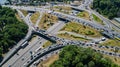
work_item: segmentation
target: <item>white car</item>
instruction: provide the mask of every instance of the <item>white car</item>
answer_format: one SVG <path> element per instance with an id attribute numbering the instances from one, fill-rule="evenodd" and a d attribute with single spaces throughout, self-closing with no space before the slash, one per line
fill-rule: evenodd
<path id="1" fill-rule="evenodd" d="M 101 40 L 101 41 L 105 41 L 106 39 L 104 36 Z"/>

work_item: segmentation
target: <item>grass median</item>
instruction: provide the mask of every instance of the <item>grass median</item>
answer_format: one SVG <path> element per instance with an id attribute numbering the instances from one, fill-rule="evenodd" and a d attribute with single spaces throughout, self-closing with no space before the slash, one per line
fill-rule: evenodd
<path id="1" fill-rule="evenodd" d="M 114 46 L 119 46 L 120 48 L 120 41 L 111 39 L 108 40 L 100 44 L 101 45 Z"/>
<path id="2" fill-rule="evenodd" d="M 67 6 L 57 6 L 53 7 L 53 11 L 54 9 L 55 11 L 67 14 L 70 14 L 72 12 L 72 8 Z"/>
<path id="3" fill-rule="evenodd" d="M 62 28 L 61 31 L 65 31 L 72 32 L 79 34 L 80 34 L 92 37 L 98 37 L 103 36 L 99 33 L 100 32 L 88 26 L 81 25 L 80 23 L 73 22 L 69 22 L 69 23 L 65 25 L 66 26 Z"/>
<path id="4" fill-rule="evenodd" d="M 58 38 L 59 37 L 72 40 L 76 40 L 85 41 L 89 41 L 89 39 L 87 39 L 80 37 L 68 34 L 69 33 L 61 33 L 63 34 L 58 34 Z"/>
<path id="5" fill-rule="evenodd" d="M 51 43 L 53 42 L 48 41 L 47 42 L 46 41 L 44 45 L 43 43 L 43 48 L 45 48 L 53 44 Z"/>
<path id="6" fill-rule="evenodd" d="M 49 13 L 45 13 L 42 18 L 42 19 L 39 24 L 39 28 L 42 29 L 46 30 L 54 24 L 58 22 L 58 18 L 56 16 L 48 14 Z"/>
<path id="7" fill-rule="evenodd" d="M 80 12 L 76 15 L 79 17 L 87 20 L 90 20 L 89 13 L 86 11 L 82 11 L 84 12 Z"/>
<path id="8" fill-rule="evenodd" d="M 27 16 L 28 14 L 28 12 L 24 10 L 19 10 L 24 14 L 22 15 Z"/>
<path id="9" fill-rule="evenodd" d="M 16 17 L 19 21 L 23 21 L 18 14 L 17 12 L 15 15 Z"/>
<path id="10" fill-rule="evenodd" d="M 38 12 L 34 12 L 36 13 L 32 14 L 31 18 L 30 18 L 33 24 L 35 24 L 38 19 L 40 15 L 40 13 Z"/>
<path id="11" fill-rule="evenodd" d="M 93 20 L 94 20 L 99 23 L 99 24 L 104 25 L 103 21 L 98 17 L 94 14 L 92 14 L 93 18 Z"/>

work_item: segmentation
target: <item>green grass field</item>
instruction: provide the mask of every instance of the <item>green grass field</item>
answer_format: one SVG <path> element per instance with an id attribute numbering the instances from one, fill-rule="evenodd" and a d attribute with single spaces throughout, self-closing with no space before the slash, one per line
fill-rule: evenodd
<path id="1" fill-rule="evenodd" d="M 103 36 L 99 33 L 100 32 L 90 27 L 81 25 L 81 24 L 74 22 L 69 22 L 69 23 L 65 25 L 66 26 L 62 28 L 61 31 L 65 31 L 72 32 L 79 34 L 80 34 L 92 37 L 98 37 Z"/>
<path id="2" fill-rule="evenodd" d="M 78 17 L 88 20 L 90 20 L 89 13 L 85 11 L 81 12 L 80 11 L 77 15 Z"/>
<path id="3" fill-rule="evenodd" d="M 94 14 L 92 14 L 93 18 L 93 20 L 94 20 L 99 23 L 103 25 L 104 25 L 103 21 L 98 17 Z"/>

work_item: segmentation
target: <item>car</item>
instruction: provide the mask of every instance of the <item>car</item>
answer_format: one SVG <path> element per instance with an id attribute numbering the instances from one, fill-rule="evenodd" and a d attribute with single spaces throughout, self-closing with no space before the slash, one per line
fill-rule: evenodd
<path id="1" fill-rule="evenodd" d="M 36 66 L 36 62 L 35 62 L 32 64 Z"/>
<path id="2" fill-rule="evenodd" d="M 95 44 L 99 44 L 99 41 L 96 41 Z"/>
<path id="3" fill-rule="evenodd" d="M 35 55 L 34 57 L 36 57 Z"/>
<path id="4" fill-rule="evenodd" d="M 104 51 L 100 51 L 103 53 L 104 53 Z"/>
<path id="5" fill-rule="evenodd" d="M 12 67 L 10 64 L 8 67 Z"/>
<path id="6" fill-rule="evenodd" d="M 25 67 L 26 67 L 26 63 L 22 65 L 24 66 Z"/>
<path id="7" fill-rule="evenodd" d="M 40 53 L 36 54 L 38 55 L 42 54 Z"/>
<path id="8" fill-rule="evenodd" d="M 104 37 L 100 39 L 102 40 L 100 41 L 105 41 L 107 39 Z"/>
<path id="9" fill-rule="evenodd" d="M 27 61 L 28 64 L 30 61 Z"/>
<path id="10" fill-rule="evenodd" d="M 24 58 L 24 56 L 22 59 L 23 62 Z"/>
<path id="11" fill-rule="evenodd" d="M 40 37 L 37 39 L 42 39 Z"/>

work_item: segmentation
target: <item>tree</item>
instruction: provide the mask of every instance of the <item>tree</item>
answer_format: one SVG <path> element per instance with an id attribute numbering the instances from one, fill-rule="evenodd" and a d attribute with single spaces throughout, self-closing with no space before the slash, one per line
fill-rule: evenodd
<path id="1" fill-rule="evenodd" d="M 2 6 L 0 4 L 0 9 L 2 9 Z"/>
<path id="2" fill-rule="evenodd" d="M 95 9 L 101 14 L 108 16 L 109 19 L 113 19 L 115 17 L 120 17 L 119 13 L 120 7 L 120 0 L 94 0 L 93 3 L 93 9 Z"/>
<path id="3" fill-rule="evenodd" d="M 91 60 L 88 64 L 88 67 L 95 67 L 95 63 L 92 61 Z"/>
<path id="4" fill-rule="evenodd" d="M 76 64 L 76 67 L 83 67 L 84 66 L 83 63 L 79 62 L 81 63 Z"/>
<path id="5" fill-rule="evenodd" d="M 16 18 L 15 13 L 16 13 L 15 10 L 9 9 L 11 8 L 4 7 L 3 6 L 1 10 L 0 8 L 0 18 L 1 16 L 0 21 L 0 60 L 2 58 L 2 54 L 7 52 L 9 49 L 10 48 L 14 46 L 12 45 L 15 45 L 19 40 L 20 42 L 20 39 L 24 37 L 27 32 L 28 26 L 27 28 L 27 24 L 26 26 L 23 22 L 21 22 Z"/>
<path id="6" fill-rule="evenodd" d="M 4 49 L 0 48 L 0 58 L 2 56 L 3 50 Z"/>
<path id="7" fill-rule="evenodd" d="M 59 60 L 55 61 L 50 67 L 57 67 L 58 64 L 60 67 L 112 67 L 113 66 L 118 67 L 118 65 L 114 64 L 110 59 L 106 58 L 103 57 L 102 54 L 95 52 L 93 49 L 89 48 L 84 48 L 80 47 L 73 45 L 75 46 L 72 45 L 64 47 L 62 51 L 60 52 L 59 56 Z"/>

